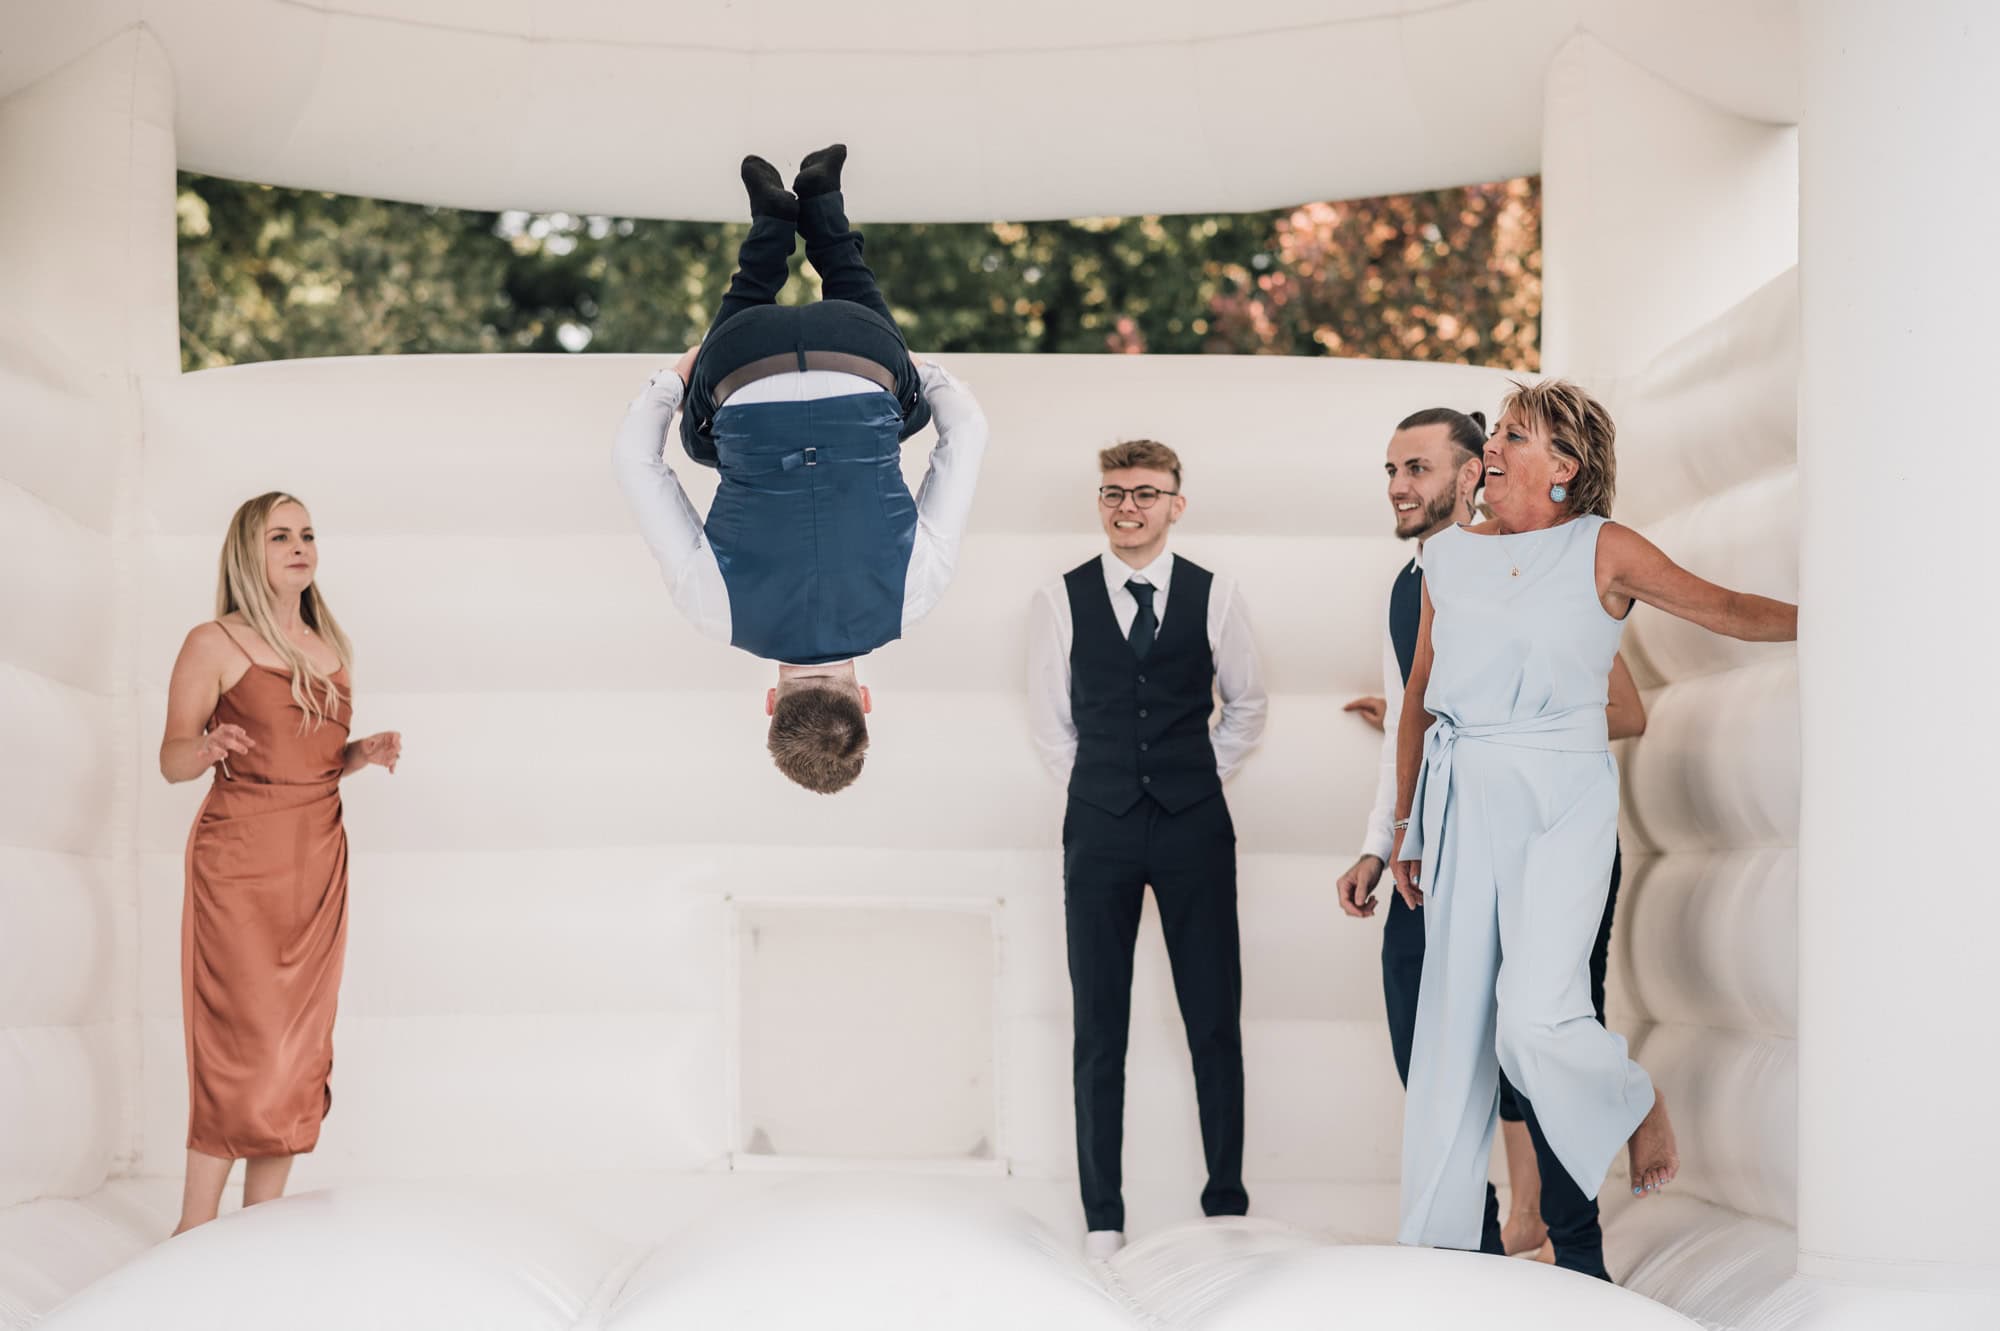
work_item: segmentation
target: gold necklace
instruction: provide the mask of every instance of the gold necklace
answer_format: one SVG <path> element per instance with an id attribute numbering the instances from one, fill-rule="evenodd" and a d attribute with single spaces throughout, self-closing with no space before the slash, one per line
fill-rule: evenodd
<path id="1" fill-rule="evenodd" d="M 1519 565 L 1506 541 L 1507 536 L 1512 535 L 1518 536 L 1526 533 L 1501 533 L 1496 530 L 1495 536 L 1501 541 L 1503 548 L 1503 553 L 1508 555 L 1510 562 L 1510 576 L 1516 578 L 1520 577 L 1520 570 Z M 1562 525 L 1571 519 L 1566 518 L 1550 526 Z M 1537 531 L 1543 531 L 1551 529 L 1547 527 L 1529 530 Z"/>

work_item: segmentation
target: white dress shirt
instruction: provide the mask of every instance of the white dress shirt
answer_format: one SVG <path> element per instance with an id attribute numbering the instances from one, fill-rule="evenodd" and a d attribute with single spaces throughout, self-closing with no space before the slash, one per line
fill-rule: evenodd
<path id="1" fill-rule="evenodd" d="M 1222 717 L 1210 730 L 1219 776 L 1226 781 L 1256 744 L 1264 728 L 1268 706 L 1255 644 L 1241 595 L 1232 579 L 1215 573 L 1209 594 L 1206 633 L 1213 659 Z M 1028 648 L 1029 730 L 1050 773 L 1067 786 L 1079 741 L 1072 716 L 1070 659 L 1074 629 L 1066 584 L 1061 579 L 1039 591 L 1031 615 Z M 1120 633 L 1128 635 L 1138 612 L 1137 600 L 1125 586 L 1129 579 L 1151 584 L 1155 589 L 1152 606 L 1162 627 L 1169 612 L 1174 555 L 1166 550 L 1145 568 L 1133 569 L 1107 550 L 1099 561 Z"/>
<path id="2" fill-rule="evenodd" d="M 631 406 L 614 440 L 613 468 L 646 542 L 661 568 L 675 604 L 706 638 L 725 643 L 732 641 L 732 621 L 726 585 L 698 514 L 665 456 L 667 435 L 685 388 L 672 368 L 657 372 Z M 952 579 L 969 515 L 988 436 L 986 419 L 967 387 L 934 362 L 919 366 L 920 383 L 938 432 L 925 477 L 915 496 L 917 523 L 906 579 L 902 626 L 906 630 L 934 608 Z M 752 382 L 731 396 L 729 404 L 810 400 L 883 390 L 866 378 L 838 372 L 814 370 L 779 374 Z"/>

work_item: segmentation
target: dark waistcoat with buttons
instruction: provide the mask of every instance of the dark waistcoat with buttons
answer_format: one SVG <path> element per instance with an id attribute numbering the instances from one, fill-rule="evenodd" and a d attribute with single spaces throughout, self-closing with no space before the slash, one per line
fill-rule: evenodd
<path id="1" fill-rule="evenodd" d="M 1389 612 L 1389 629 L 1402 680 L 1406 686 L 1412 669 L 1420 626 L 1422 587 L 1422 569 L 1413 559 L 1399 574 L 1392 590 Z"/>
<path id="2" fill-rule="evenodd" d="M 1070 660 L 1070 702 L 1079 744 L 1069 786 L 1070 797 L 1120 816 L 1148 796 L 1170 812 L 1179 812 L 1221 791 L 1208 725 L 1213 709 L 1214 664 L 1207 631 L 1212 574 L 1183 558 L 1175 557 L 1168 610 L 1145 661 L 1138 660 L 1112 609 L 1100 560 L 1094 559 L 1064 576 L 1073 626 Z"/>
<path id="3" fill-rule="evenodd" d="M 895 398 L 883 391 L 814 400 L 728 404 L 715 414 L 712 430 L 721 476 L 704 527 L 729 596 L 733 645 L 763 658 L 800 666 L 854 659 L 901 636 L 906 581 L 918 523 L 915 504 L 901 474 L 898 432 L 902 418 Z"/>

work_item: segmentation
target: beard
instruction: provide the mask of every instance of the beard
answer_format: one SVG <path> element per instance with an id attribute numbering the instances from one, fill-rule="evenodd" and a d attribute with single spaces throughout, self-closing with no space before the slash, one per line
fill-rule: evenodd
<path id="1" fill-rule="evenodd" d="M 1456 512 L 1456 497 L 1454 493 L 1448 491 L 1426 501 L 1418 512 L 1399 516 L 1394 534 L 1400 539 L 1412 539 L 1431 530 L 1440 524 L 1454 519 Z"/>

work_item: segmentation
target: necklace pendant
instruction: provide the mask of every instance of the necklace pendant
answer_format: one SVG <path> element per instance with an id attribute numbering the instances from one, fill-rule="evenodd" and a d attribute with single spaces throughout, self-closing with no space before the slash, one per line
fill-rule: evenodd
<path id="1" fill-rule="evenodd" d="M 1511 570 L 1510 576 L 1518 578 L 1519 576 L 1519 570 L 1517 566 Z"/>

